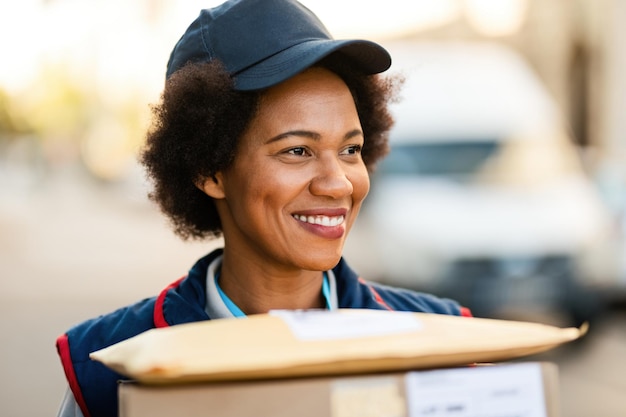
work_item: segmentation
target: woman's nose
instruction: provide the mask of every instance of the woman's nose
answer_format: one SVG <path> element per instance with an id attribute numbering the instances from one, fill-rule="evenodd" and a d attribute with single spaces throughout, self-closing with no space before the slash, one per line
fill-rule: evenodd
<path id="1" fill-rule="evenodd" d="M 346 168 L 342 162 L 336 158 L 324 158 L 319 160 L 316 167 L 317 171 L 309 186 L 311 193 L 315 195 L 326 196 L 334 198 L 340 198 L 353 193 L 353 184 L 349 179 L 347 174 Z"/>

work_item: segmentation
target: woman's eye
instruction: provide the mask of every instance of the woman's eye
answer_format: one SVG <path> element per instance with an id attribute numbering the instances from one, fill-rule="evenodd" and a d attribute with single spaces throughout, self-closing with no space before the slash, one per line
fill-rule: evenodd
<path id="1" fill-rule="evenodd" d="M 307 149 L 304 147 L 295 147 L 288 150 L 289 155 L 290 154 L 298 156 L 303 156 L 307 155 Z"/>
<path id="2" fill-rule="evenodd" d="M 351 146 L 350 146 L 343 151 L 342 154 L 349 155 L 356 155 L 361 153 L 362 146 L 360 145 L 353 145 Z"/>

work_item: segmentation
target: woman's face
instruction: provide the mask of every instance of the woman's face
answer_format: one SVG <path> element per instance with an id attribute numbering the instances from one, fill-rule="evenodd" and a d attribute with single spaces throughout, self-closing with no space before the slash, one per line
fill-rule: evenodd
<path id="1" fill-rule="evenodd" d="M 240 140 L 234 162 L 228 170 L 218 173 L 216 182 L 209 180 L 205 183 L 205 191 L 215 199 L 222 222 L 226 251 L 252 261 L 285 269 L 326 270 L 335 266 L 341 255 L 347 234 L 357 216 L 361 203 L 369 191 L 369 177 L 360 153 L 364 139 L 354 101 L 345 83 L 329 70 L 314 68 L 270 89 L 262 95 L 258 111 Z"/>

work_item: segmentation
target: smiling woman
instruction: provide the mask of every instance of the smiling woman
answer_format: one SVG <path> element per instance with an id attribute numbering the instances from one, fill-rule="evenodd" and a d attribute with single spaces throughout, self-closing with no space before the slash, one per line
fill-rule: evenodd
<path id="1" fill-rule="evenodd" d="M 223 237 L 224 246 L 199 260 L 185 276 L 154 297 L 78 325 L 58 338 L 58 349 L 70 387 L 60 415 L 109 416 L 117 414 L 117 381 L 123 377 L 89 359 L 88 354 L 151 329 L 197 321 L 246 316 L 281 309 L 326 309 L 349 308 L 410 311 L 457 315 L 469 314 L 454 301 L 394 288 L 384 287 L 365 281 L 341 258 L 345 241 L 369 189 L 369 172 L 388 151 L 387 134 L 393 123 L 387 107 L 396 90 L 396 82 L 378 75 L 390 66 L 390 55 L 381 46 L 365 40 L 334 40 L 314 14 L 294 0 L 231 0 L 213 9 L 203 10 L 176 44 L 168 62 L 166 86 L 160 103 L 154 108 L 154 122 L 140 159 L 154 185 L 151 197 L 172 222 L 175 232 L 184 239 Z"/>
<path id="2" fill-rule="evenodd" d="M 222 225 L 226 245 L 232 244 L 239 248 L 238 254 L 252 264 L 263 265 L 263 269 L 320 271 L 332 268 L 339 260 L 347 232 L 353 223 L 369 188 L 368 173 L 360 153 L 363 143 L 363 136 L 355 104 L 347 87 L 339 77 L 326 69 L 314 67 L 263 93 L 259 109 L 240 138 L 232 166 L 210 178 L 204 179 L 202 190 L 214 200 Z M 251 274 L 242 271 L 233 275 L 246 277 Z"/>

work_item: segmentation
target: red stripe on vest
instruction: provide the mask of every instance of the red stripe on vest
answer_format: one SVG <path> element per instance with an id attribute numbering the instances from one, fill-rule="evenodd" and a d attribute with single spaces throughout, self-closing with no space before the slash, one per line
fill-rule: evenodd
<path id="1" fill-rule="evenodd" d="M 382 306 L 386 309 L 390 311 L 394 311 L 383 299 L 377 291 L 362 278 L 360 276 L 358 279 L 360 283 L 361 283 L 367 286 L 372 294 L 376 302 Z"/>
<path id="2" fill-rule="evenodd" d="M 462 307 L 461 306 L 460 311 L 461 316 L 466 317 L 473 317 L 473 314 L 472 314 L 470 309 L 466 307 Z"/>
<path id="3" fill-rule="evenodd" d="M 71 390 L 74 396 L 76 402 L 80 408 L 84 417 L 90 417 L 90 413 L 87 407 L 81 390 L 75 373 L 70 351 L 68 338 L 66 334 L 64 334 L 57 338 L 57 350 L 60 357 L 65 374 Z"/>
<path id="4" fill-rule="evenodd" d="M 153 318 L 154 323 L 156 328 L 169 327 L 169 324 L 166 320 L 164 315 L 163 306 L 167 293 L 172 289 L 178 287 L 181 282 L 187 277 L 183 275 L 183 277 L 169 285 L 163 290 L 161 292 L 157 298 L 154 309 Z"/>

